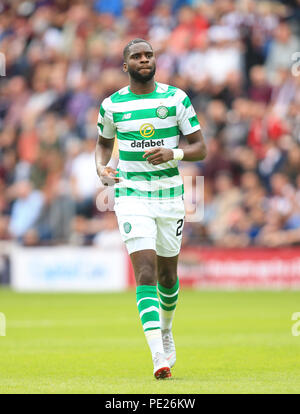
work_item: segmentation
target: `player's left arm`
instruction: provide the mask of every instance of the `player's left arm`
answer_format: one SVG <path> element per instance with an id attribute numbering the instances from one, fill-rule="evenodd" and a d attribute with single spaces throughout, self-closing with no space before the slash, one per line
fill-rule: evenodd
<path id="1" fill-rule="evenodd" d="M 185 136 L 188 142 L 188 146 L 187 144 L 184 148 L 182 148 L 183 152 L 183 156 L 182 160 L 185 161 L 199 161 L 204 160 L 207 154 L 207 150 L 203 135 L 201 131 L 202 130 L 198 130 L 194 132 Z"/>

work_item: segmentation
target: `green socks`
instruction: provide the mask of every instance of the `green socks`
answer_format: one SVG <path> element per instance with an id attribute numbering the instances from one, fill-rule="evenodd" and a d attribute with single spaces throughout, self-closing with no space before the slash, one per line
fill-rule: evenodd
<path id="1" fill-rule="evenodd" d="M 177 276 L 176 284 L 172 288 L 168 288 L 164 287 L 158 282 L 157 285 L 159 296 L 160 311 L 161 329 L 163 330 L 172 328 L 172 321 L 175 313 L 176 305 L 178 300 L 179 288 L 179 280 Z"/>
<path id="2" fill-rule="evenodd" d="M 156 286 L 146 285 L 141 285 L 136 287 L 136 295 L 137 305 L 145 336 L 153 356 L 158 352 L 163 354 L 163 346 L 160 325 L 159 300 L 157 294 L 157 290 Z"/>
<path id="3" fill-rule="evenodd" d="M 172 323 L 178 298 L 179 288 L 179 279 L 177 278 L 176 284 L 171 288 L 165 288 L 159 283 L 157 283 L 157 287 L 149 285 L 141 285 L 136 287 L 136 297 L 138 310 L 147 341 L 153 356 L 157 352 L 163 353 L 163 345 L 162 341 L 161 330 L 170 329 L 172 328 Z"/>
<path id="4" fill-rule="evenodd" d="M 158 299 L 156 286 L 146 285 L 141 285 L 136 287 L 136 295 L 137 305 L 144 332 L 154 329 L 160 329 L 159 305 L 159 301 Z"/>

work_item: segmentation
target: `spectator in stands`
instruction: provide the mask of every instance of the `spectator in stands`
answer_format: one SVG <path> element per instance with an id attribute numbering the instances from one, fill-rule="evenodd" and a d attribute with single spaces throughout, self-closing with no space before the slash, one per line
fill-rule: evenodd
<path id="1" fill-rule="evenodd" d="M 290 69 L 292 64 L 292 56 L 294 53 L 299 51 L 300 46 L 299 39 L 294 36 L 291 31 L 290 27 L 287 22 L 280 22 L 275 29 L 274 37 L 271 43 L 269 52 L 266 61 L 266 68 L 269 81 L 276 81 L 275 77 L 278 69 Z"/>
<path id="2" fill-rule="evenodd" d="M 99 13 L 107 13 L 112 14 L 117 17 L 121 16 L 123 7 L 123 3 L 122 0 L 111 0 L 108 2 L 104 0 L 95 0 L 94 2 L 94 6 L 95 10 Z"/>
<path id="3" fill-rule="evenodd" d="M 238 206 L 239 206 L 242 200 L 242 194 L 239 188 L 234 185 L 232 175 L 225 171 L 220 171 L 216 177 L 215 183 L 215 187 L 216 195 L 213 202 L 213 206 L 215 214 L 214 219 L 210 223 L 208 230 L 211 238 L 217 244 L 222 244 L 222 240 L 226 233 L 229 229 L 231 224 L 231 218 L 232 210 Z"/>
<path id="4" fill-rule="evenodd" d="M 228 112 L 226 121 L 226 125 L 224 129 L 223 136 L 223 141 L 225 145 L 229 150 L 242 146 L 246 145 L 249 128 L 250 119 L 249 118 L 249 100 L 242 98 L 238 98 L 233 101 L 232 110 Z"/>
<path id="5" fill-rule="evenodd" d="M 76 214 L 83 217 L 92 218 L 95 206 L 94 201 L 96 190 L 100 185 L 94 166 L 94 158 L 95 140 L 88 138 L 83 144 L 83 151 L 77 156 L 74 159 L 71 166 L 71 179 L 72 193 L 76 203 Z"/>
<path id="6" fill-rule="evenodd" d="M 248 93 L 249 99 L 255 102 L 262 102 L 268 104 L 270 101 L 272 93 L 272 88 L 266 78 L 264 66 L 260 65 L 256 65 L 251 68 L 250 73 L 250 85 Z"/>
<path id="7" fill-rule="evenodd" d="M 224 153 L 223 147 L 220 141 L 215 138 L 210 138 L 208 141 L 208 154 L 206 158 L 206 162 L 201 164 L 201 168 L 203 176 L 204 176 L 206 181 L 213 183 L 219 173 L 225 171 L 231 173 L 232 171 L 232 164 L 228 158 Z"/>
<path id="8" fill-rule="evenodd" d="M 34 189 L 29 181 L 22 181 L 17 183 L 16 183 L 14 188 L 12 192 L 13 194 L 14 202 L 12 208 L 11 217 L 9 225 L 9 230 L 11 235 L 21 241 L 27 232 L 33 228 L 37 221 L 41 212 L 42 208 L 44 204 L 44 198 L 42 193 L 38 190 Z"/>
<path id="9" fill-rule="evenodd" d="M 71 225 L 75 212 L 75 203 L 71 196 L 70 189 L 68 193 L 68 185 L 59 173 L 57 174 L 53 174 L 49 176 L 43 192 L 44 200 L 43 207 L 37 220 L 34 227 L 39 241 L 43 244 L 47 243 L 51 244 L 54 239 L 56 243 L 67 243 L 70 241 L 71 233 Z"/>

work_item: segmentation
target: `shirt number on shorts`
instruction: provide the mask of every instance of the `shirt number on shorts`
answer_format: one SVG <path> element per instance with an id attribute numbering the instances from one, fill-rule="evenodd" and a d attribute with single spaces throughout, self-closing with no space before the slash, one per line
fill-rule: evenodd
<path id="1" fill-rule="evenodd" d="M 181 219 L 177 221 L 178 226 L 176 232 L 176 236 L 180 236 L 182 234 L 182 230 L 184 221 L 185 220 Z"/>

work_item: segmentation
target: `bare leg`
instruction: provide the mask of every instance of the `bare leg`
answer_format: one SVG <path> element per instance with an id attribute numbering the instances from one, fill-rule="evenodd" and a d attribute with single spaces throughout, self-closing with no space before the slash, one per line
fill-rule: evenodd
<path id="1" fill-rule="evenodd" d="M 176 284 L 177 280 L 177 272 L 178 258 L 178 254 L 177 256 L 171 257 L 167 257 L 157 256 L 157 268 L 158 282 L 163 286 L 166 288 L 171 288 Z"/>
<path id="2" fill-rule="evenodd" d="M 155 250 L 149 250 L 142 250 L 131 253 L 130 257 L 134 270 L 136 282 L 136 286 L 145 285 L 150 285 L 155 286 L 157 282 L 157 273 L 156 254 Z"/>

